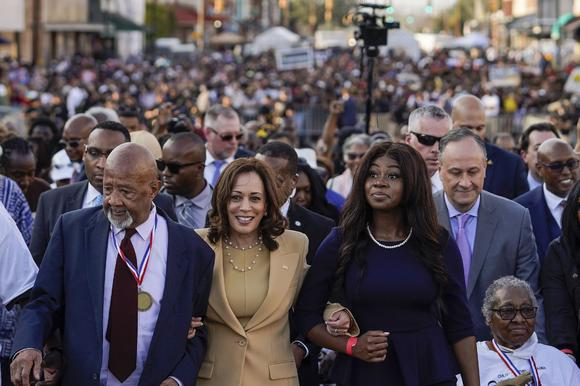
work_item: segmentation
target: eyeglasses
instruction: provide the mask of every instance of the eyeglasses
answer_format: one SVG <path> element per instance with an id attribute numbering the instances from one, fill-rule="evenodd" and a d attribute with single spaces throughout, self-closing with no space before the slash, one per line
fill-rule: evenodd
<path id="1" fill-rule="evenodd" d="M 107 158 L 113 150 L 113 149 L 104 152 L 97 148 L 93 147 L 89 147 L 85 144 L 85 153 L 89 155 L 91 158 L 95 159 L 99 159 L 103 157 Z"/>
<path id="2" fill-rule="evenodd" d="M 82 140 L 78 139 L 65 140 L 63 139 L 59 141 L 59 144 L 64 147 L 69 146 L 67 147 L 76 148 L 81 145 Z"/>
<path id="3" fill-rule="evenodd" d="M 538 307 L 529 306 L 525 306 L 518 309 L 512 308 L 508 308 L 492 309 L 490 310 L 495 312 L 499 315 L 502 320 L 509 320 L 509 321 L 513 320 L 518 312 L 521 314 L 524 319 L 532 319 L 536 317 Z"/>
<path id="4" fill-rule="evenodd" d="M 191 166 L 198 164 L 203 163 L 203 161 L 199 161 L 190 163 L 180 164 L 182 163 L 169 162 L 165 162 L 162 160 L 156 160 L 156 161 L 159 171 L 164 171 L 166 167 L 167 168 L 171 174 L 179 174 L 182 168 L 188 167 Z"/>
<path id="5" fill-rule="evenodd" d="M 424 134 L 411 131 L 410 133 L 414 134 L 416 136 L 419 143 L 425 146 L 432 146 L 436 143 L 440 141 L 442 137 L 440 137 Z"/>
<path id="6" fill-rule="evenodd" d="M 565 167 L 567 167 L 571 170 L 575 170 L 578 166 L 580 162 L 576 159 L 571 159 L 565 162 L 556 162 L 548 164 L 545 163 L 540 161 L 541 164 L 546 167 L 552 170 L 561 172 Z"/>
<path id="7" fill-rule="evenodd" d="M 361 159 L 366 154 L 364 153 L 346 153 L 348 160 L 353 161 L 357 159 Z"/>
<path id="8" fill-rule="evenodd" d="M 237 134 L 224 134 L 218 133 L 215 129 L 211 128 L 207 128 L 214 133 L 218 136 L 219 136 L 222 141 L 229 142 L 233 140 L 234 138 L 238 141 L 241 140 L 244 134 L 245 133 L 241 132 Z"/>

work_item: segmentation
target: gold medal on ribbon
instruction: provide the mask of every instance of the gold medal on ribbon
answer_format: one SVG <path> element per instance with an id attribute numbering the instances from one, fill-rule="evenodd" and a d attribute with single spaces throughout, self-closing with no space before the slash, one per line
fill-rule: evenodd
<path id="1" fill-rule="evenodd" d="M 139 311 L 143 312 L 147 311 L 152 307 L 153 303 L 153 299 L 151 295 L 147 292 L 143 291 L 139 291 L 137 300 L 138 302 L 137 306 Z"/>

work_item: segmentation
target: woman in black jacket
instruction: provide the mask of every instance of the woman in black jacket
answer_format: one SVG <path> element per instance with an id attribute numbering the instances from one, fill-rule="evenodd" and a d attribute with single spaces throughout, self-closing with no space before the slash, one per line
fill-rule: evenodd
<path id="1" fill-rule="evenodd" d="M 562 216 L 562 235 L 551 243 L 542 267 L 541 278 L 544 301 L 549 343 L 567 354 L 580 364 L 580 181 L 578 181 L 569 193 L 566 206 Z"/>

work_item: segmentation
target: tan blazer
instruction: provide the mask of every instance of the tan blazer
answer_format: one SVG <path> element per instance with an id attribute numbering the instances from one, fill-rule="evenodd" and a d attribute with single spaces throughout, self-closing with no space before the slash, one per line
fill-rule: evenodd
<path id="1" fill-rule="evenodd" d="M 208 329 L 208 350 L 198 375 L 197 386 L 299 386 L 296 367 L 291 348 L 288 314 L 298 294 L 305 275 L 309 267 L 306 262 L 308 247 L 308 239 L 303 233 L 287 230 L 276 239 L 279 244 L 279 249 L 270 252 L 270 267 L 269 288 L 265 299 L 257 311 L 244 328 L 231 310 L 226 296 L 223 271 L 223 254 L 221 241 L 212 245 L 207 238 L 207 228 L 197 232 L 215 251 L 215 261 L 212 284 L 206 318 L 204 322 Z"/>

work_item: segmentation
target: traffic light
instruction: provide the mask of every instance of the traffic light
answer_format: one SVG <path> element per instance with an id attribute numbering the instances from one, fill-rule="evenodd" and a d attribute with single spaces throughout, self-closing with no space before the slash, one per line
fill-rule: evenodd
<path id="1" fill-rule="evenodd" d="M 389 5 L 388 7 L 387 5 L 386 12 L 389 14 L 393 14 L 395 11 L 394 7 L 391 5 Z"/>

